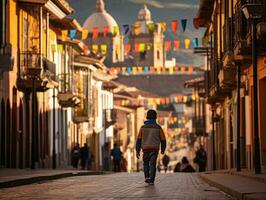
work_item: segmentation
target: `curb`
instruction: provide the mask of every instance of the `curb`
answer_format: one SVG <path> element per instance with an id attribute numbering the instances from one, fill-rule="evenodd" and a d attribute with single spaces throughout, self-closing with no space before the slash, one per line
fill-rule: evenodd
<path id="1" fill-rule="evenodd" d="M 0 189 L 5 188 L 16 187 L 18 186 L 27 185 L 44 181 L 54 180 L 64 178 L 77 176 L 81 176 L 98 175 L 105 175 L 110 174 L 109 172 L 97 171 L 93 172 L 70 172 L 62 173 L 51 175 L 37 176 L 35 177 L 25 178 L 13 180 L 2 182 L 0 182 Z"/>
<path id="2" fill-rule="evenodd" d="M 236 191 L 230 188 L 218 183 L 214 181 L 212 181 L 207 178 L 202 174 L 199 174 L 197 175 L 207 183 L 212 186 L 217 188 L 232 196 L 233 197 L 234 197 L 240 200 L 247 200 L 244 198 L 244 194 Z"/>

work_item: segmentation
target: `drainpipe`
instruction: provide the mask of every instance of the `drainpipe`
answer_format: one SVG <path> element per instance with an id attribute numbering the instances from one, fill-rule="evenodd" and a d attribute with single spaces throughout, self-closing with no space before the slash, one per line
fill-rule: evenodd
<path id="1" fill-rule="evenodd" d="M 236 165 L 237 171 L 241 171 L 241 163 L 240 158 L 241 160 L 240 156 L 241 158 L 240 151 L 240 88 L 241 70 L 241 66 L 239 62 L 237 65 L 237 161 Z"/>

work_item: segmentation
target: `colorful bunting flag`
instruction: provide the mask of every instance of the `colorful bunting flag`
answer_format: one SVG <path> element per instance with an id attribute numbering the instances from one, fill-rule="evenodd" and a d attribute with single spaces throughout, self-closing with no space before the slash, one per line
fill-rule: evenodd
<path id="1" fill-rule="evenodd" d="M 192 41 L 194 49 L 195 47 L 196 49 L 199 45 L 198 38 L 194 38 Z"/>
<path id="2" fill-rule="evenodd" d="M 92 52 L 95 54 L 99 53 L 98 52 L 98 45 L 94 44 L 96 45 L 92 45 Z"/>
<path id="3" fill-rule="evenodd" d="M 68 30 L 62 30 L 61 33 L 61 37 L 62 41 L 66 41 L 68 33 Z"/>
<path id="4" fill-rule="evenodd" d="M 183 19 L 181 20 L 181 24 L 183 31 L 183 33 L 186 29 L 187 23 L 187 19 Z"/>
<path id="5" fill-rule="evenodd" d="M 166 22 L 162 22 L 160 23 L 161 25 L 162 30 L 164 33 L 167 29 L 167 25 Z"/>
<path id="6" fill-rule="evenodd" d="M 99 38 L 98 37 L 99 31 L 98 27 L 94 27 L 92 32 L 93 34 L 92 38 L 95 39 Z"/>
<path id="7" fill-rule="evenodd" d="M 169 73 L 170 75 L 174 74 L 174 68 L 172 67 L 169 68 Z"/>
<path id="8" fill-rule="evenodd" d="M 88 46 L 84 44 L 83 45 L 83 51 L 86 52 L 88 51 Z"/>
<path id="9" fill-rule="evenodd" d="M 179 49 L 180 45 L 180 41 L 176 39 L 174 41 L 174 47 L 175 49 Z"/>
<path id="10" fill-rule="evenodd" d="M 190 41 L 191 43 L 190 39 L 186 39 L 184 40 L 185 48 L 188 49 L 190 48 Z"/>
<path id="11" fill-rule="evenodd" d="M 101 45 L 101 53 L 102 55 L 106 55 L 107 53 L 107 45 L 103 44 L 105 45 Z"/>
<path id="12" fill-rule="evenodd" d="M 124 35 L 128 35 L 127 34 L 129 31 L 129 26 L 130 25 L 126 24 L 124 26 L 123 24 L 124 31 Z"/>
<path id="13" fill-rule="evenodd" d="M 193 20 L 193 24 L 195 28 L 195 29 L 199 29 L 199 18 L 194 18 Z"/>
<path id="14" fill-rule="evenodd" d="M 144 52 L 145 50 L 145 44 L 144 43 L 140 43 L 139 46 L 139 52 Z"/>
<path id="15" fill-rule="evenodd" d="M 131 49 L 131 45 L 130 44 L 126 44 L 125 46 L 125 50 L 127 54 L 129 53 Z"/>
<path id="16" fill-rule="evenodd" d="M 150 67 L 146 66 L 144 68 L 145 73 L 148 74 L 149 74 L 149 68 Z"/>
<path id="17" fill-rule="evenodd" d="M 149 34 L 153 34 L 155 30 L 155 24 L 154 23 L 150 23 L 148 24 Z"/>
<path id="18" fill-rule="evenodd" d="M 119 27 L 118 26 L 114 26 L 113 29 L 113 36 L 117 36 L 119 33 Z"/>
<path id="19" fill-rule="evenodd" d="M 109 31 L 109 27 L 108 26 L 104 26 L 103 29 L 103 36 L 106 37 Z"/>
<path id="20" fill-rule="evenodd" d="M 58 47 L 58 50 L 61 54 L 63 51 L 63 46 L 64 45 L 60 44 L 56 47 Z"/>
<path id="21" fill-rule="evenodd" d="M 171 24 L 172 32 L 175 33 L 176 33 L 176 32 L 178 28 L 178 20 L 172 20 Z"/>
<path id="22" fill-rule="evenodd" d="M 133 34 L 135 35 L 139 35 L 140 31 L 140 24 L 135 24 L 131 27 L 133 28 Z"/>
<path id="23" fill-rule="evenodd" d="M 88 30 L 87 29 L 83 29 L 82 32 L 82 40 L 86 40 L 88 36 Z"/>
<path id="24" fill-rule="evenodd" d="M 134 47 L 135 52 L 139 52 L 139 45 L 140 44 L 136 43 L 135 42 Z"/>
<path id="25" fill-rule="evenodd" d="M 56 46 L 57 45 L 53 44 L 51 46 L 52 51 L 55 52 L 56 52 Z"/>
<path id="26" fill-rule="evenodd" d="M 187 74 L 190 75 L 193 73 L 193 67 L 190 66 L 188 69 Z"/>
<path id="27" fill-rule="evenodd" d="M 71 40 L 73 40 L 76 34 L 77 30 L 76 29 L 72 29 L 71 31 L 70 29 L 70 33 L 69 36 Z"/>
<path id="28" fill-rule="evenodd" d="M 165 41 L 165 49 L 166 51 L 170 51 L 171 49 L 171 41 Z"/>

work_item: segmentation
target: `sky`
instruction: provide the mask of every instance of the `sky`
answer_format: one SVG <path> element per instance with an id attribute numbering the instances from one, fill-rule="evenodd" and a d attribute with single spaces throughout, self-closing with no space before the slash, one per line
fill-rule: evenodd
<path id="1" fill-rule="evenodd" d="M 124 24 L 133 24 L 137 19 L 138 12 L 142 8 L 144 3 L 146 3 L 152 14 L 152 20 L 155 22 L 166 22 L 169 28 L 168 29 L 165 38 L 167 40 L 171 40 L 178 39 L 182 41 L 186 38 L 192 39 L 197 37 L 199 40 L 199 44 L 201 44 L 201 39 L 205 30 L 200 28 L 201 29 L 196 30 L 193 25 L 193 19 L 197 12 L 198 8 L 199 0 L 105 0 L 105 7 L 108 12 L 112 15 L 117 22 L 121 29 Z M 75 10 L 75 13 L 71 16 L 76 18 L 82 26 L 88 16 L 95 12 L 95 8 L 96 0 L 67 0 L 70 4 Z M 168 60 L 172 57 L 176 58 L 177 63 L 186 65 L 201 66 L 203 63 L 203 58 L 194 54 L 192 48 L 187 50 L 183 48 L 183 44 L 181 44 L 181 48 L 176 51 L 171 51 L 167 56 Z M 185 32 L 181 31 L 181 28 L 178 29 L 177 33 L 172 33 L 170 29 L 170 24 L 173 19 L 181 20 L 182 19 L 188 19 L 187 28 Z"/>

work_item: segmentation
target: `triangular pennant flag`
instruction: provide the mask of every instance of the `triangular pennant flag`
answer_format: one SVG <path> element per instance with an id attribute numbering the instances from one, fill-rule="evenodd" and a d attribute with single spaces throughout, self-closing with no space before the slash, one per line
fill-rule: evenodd
<path id="1" fill-rule="evenodd" d="M 138 69 L 139 74 L 142 74 L 143 72 L 143 67 L 139 66 Z"/>
<path id="2" fill-rule="evenodd" d="M 129 25 L 127 24 L 125 25 L 123 25 L 124 31 L 124 35 L 128 35 L 127 34 L 129 31 Z"/>
<path id="3" fill-rule="evenodd" d="M 131 27 L 133 28 L 133 34 L 135 35 L 139 35 L 140 31 L 140 24 L 135 24 Z"/>
<path id="4" fill-rule="evenodd" d="M 63 45 L 59 44 L 58 46 L 58 50 L 59 52 L 63 52 Z"/>
<path id="5" fill-rule="evenodd" d="M 134 48 L 135 52 L 139 52 L 139 44 L 137 42 L 134 46 Z"/>
<path id="6" fill-rule="evenodd" d="M 70 30 L 69 36 L 71 40 L 73 40 L 76 34 L 77 30 L 75 29 L 71 29 L 73 30 Z"/>
<path id="7" fill-rule="evenodd" d="M 185 73 L 186 68 L 185 67 L 181 67 L 180 73 L 183 74 Z"/>
<path id="8" fill-rule="evenodd" d="M 152 43 L 150 43 L 146 44 L 146 46 L 147 50 L 151 50 L 152 48 Z"/>
<path id="9" fill-rule="evenodd" d="M 66 41 L 68 33 L 68 30 L 63 30 L 61 31 L 61 35 L 62 39 L 61 37 L 62 41 Z"/>
<path id="10" fill-rule="evenodd" d="M 178 20 L 172 20 L 171 24 L 172 30 L 175 34 L 176 33 L 178 26 Z"/>
<path id="11" fill-rule="evenodd" d="M 125 46 L 125 50 L 127 54 L 129 53 L 131 49 L 131 45 L 130 44 L 126 44 Z"/>
<path id="12" fill-rule="evenodd" d="M 93 30 L 93 37 L 91 38 L 96 39 L 98 38 L 99 31 L 98 27 L 94 27 Z"/>
<path id="13" fill-rule="evenodd" d="M 120 67 L 116 67 L 116 72 L 117 74 L 121 72 L 121 68 Z"/>
<path id="14" fill-rule="evenodd" d="M 113 29 L 113 35 L 116 36 L 118 35 L 119 31 L 119 27 L 118 26 L 114 26 Z"/>
<path id="15" fill-rule="evenodd" d="M 186 29 L 187 23 L 187 19 L 183 19 L 181 20 L 181 24 L 183 31 L 183 33 Z"/>
<path id="16" fill-rule="evenodd" d="M 150 67 L 146 66 L 144 68 L 145 73 L 148 74 L 149 74 L 149 68 Z"/>
<path id="17" fill-rule="evenodd" d="M 102 55 L 106 55 L 107 53 L 107 45 L 103 44 L 102 46 L 101 44 L 101 53 Z"/>
<path id="18" fill-rule="evenodd" d="M 190 39 L 186 39 L 184 40 L 185 48 L 188 49 L 190 48 L 190 41 L 191 43 Z"/>
<path id="19" fill-rule="evenodd" d="M 104 26 L 103 29 L 103 36 L 106 37 L 109 31 L 109 27 L 108 26 Z"/>
<path id="20" fill-rule="evenodd" d="M 140 43 L 139 46 L 139 52 L 144 52 L 145 50 L 145 44 L 144 43 Z"/>
<path id="21" fill-rule="evenodd" d="M 170 51 L 171 47 L 171 41 L 165 41 L 165 49 L 166 51 Z"/>
<path id="22" fill-rule="evenodd" d="M 84 44 L 83 47 L 83 51 L 86 52 L 88 51 L 88 46 Z"/>
<path id="23" fill-rule="evenodd" d="M 155 71 L 155 69 L 152 65 L 150 68 L 150 72 L 152 75 Z"/>
<path id="24" fill-rule="evenodd" d="M 161 74 L 161 67 L 157 67 L 156 70 L 157 70 L 157 74 Z"/>
<path id="25" fill-rule="evenodd" d="M 92 45 L 92 52 L 95 54 L 97 54 L 98 50 L 98 45 Z"/>
<path id="26" fill-rule="evenodd" d="M 126 69 L 127 74 L 131 74 L 131 70 L 132 71 L 130 67 L 127 67 L 127 71 Z"/>
<path id="27" fill-rule="evenodd" d="M 170 75 L 174 74 L 174 68 L 172 67 L 169 68 L 169 73 Z"/>
<path id="28" fill-rule="evenodd" d="M 194 48 L 197 48 L 199 45 L 198 38 L 194 38 L 192 41 Z"/>
<path id="29" fill-rule="evenodd" d="M 174 47 L 175 49 L 179 49 L 180 47 L 180 40 L 176 40 L 178 39 L 174 40 Z"/>
<path id="30" fill-rule="evenodd" d="M 161 25 L 162 30 L 164 33 L 167 29 L 167 25 L 166 22 L 162 22 L 160 23 Z"/>
<path id="31" fill-rule="evenodd" d="M 195 29 L 199 29 L 199 18 L 194 18 L 193 20 L 193 24 L 195 28 Z"/>
<path id="32" fill-rule="evenodd" d="M 192 74 L 194 70 L 193 71 L 193 67 L 189 67 L 187 73 L 189 75 L 191 75 Z"/>
<path id="33" fill-rule="evenodd" d="M 133 67 L 132 69 L 132 73 L 133 75 L 137 74 L 137 67 Z"/>
<path id="34" fill-rule="evenodd" d="M 56 52 L 56 46 L 57 45 L 53 44 L 51 46 L 52 51 L 55 52 Z"/>
<path id="35" fill-rule="evenodd" d="M 82 40 L 86 40 L 88 36 L 88 30 L 87 29 L 83 29 L 82 32 Z"/>
<path id="36" fill-rule="evenodd" d="M 153 34 L 155 30 L 155 24 L 154 23 L 150 23 L 148 24 L 149 34 Z"/>

